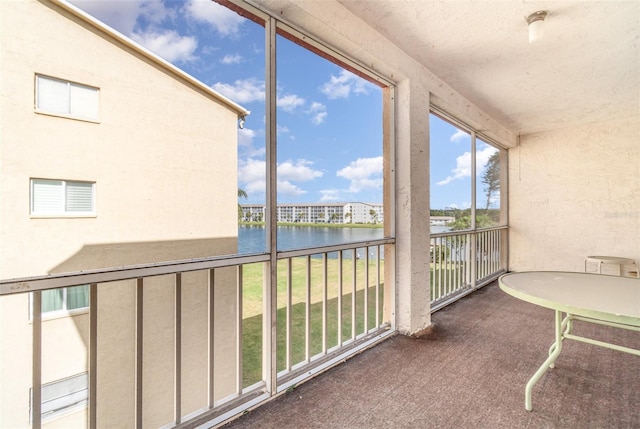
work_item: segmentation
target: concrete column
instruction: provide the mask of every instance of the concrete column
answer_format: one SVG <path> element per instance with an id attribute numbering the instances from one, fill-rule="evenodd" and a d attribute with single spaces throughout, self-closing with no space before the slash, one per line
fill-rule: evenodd
<path id="1" fill-rule="evenodd" d="M 429 186 L 429 93 L 426 86 L 406 80 L 398 84 L 396 111 L 396 292 L 396 325 L 399 332 L 410 335 L 423 329 L 430 325 L 429 241 L 430 237 L 429 212 Z"/>

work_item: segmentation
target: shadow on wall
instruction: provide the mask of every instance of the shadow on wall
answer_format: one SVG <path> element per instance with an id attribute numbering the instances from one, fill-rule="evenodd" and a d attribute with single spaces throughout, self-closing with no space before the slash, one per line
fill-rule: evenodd
<path id="1" fill-rule="evenodd" d="M 99 406 L 97 411 L 98 425 L 102 427 L 126 427 L 135 417 L 135 389 L 138 346 L 142 345 L 143 402 L 145 426 L 161 426 L 172 421 L 177 330 L 176 303 L 176 276 L 171 274 L 144 278 L 142 292 L 142 338 L 137 332 L 139 290 L 135 279 L 98 284 L 97 344 L 98 386 Z M 180 318 L 182 398 L 182 413 L 187 414 L 207 406 L 208 378 L 210 275 L 209 270 L 181 273 Z M 51 273 L 73 272 L 86 270 L 224 255 L 237 253 L 237 237 L 128 243 L 91 244 L 83 246 L 81 250 L 53 269 Z M 214 395 L 217 400 L 234 393 L 236 368 L 237 268 L 217 268 L 213 277 L 215 389 Z M 89 312 L 79 312 L 63 331 L 54 319 L 42 331 L 51 347 L 47 353 L 54 358 L 43 364 L 61 369 L 67 367 L 71 374 L 88 370 Z M 57 345 L 65 343 L 65 350 Z"/>

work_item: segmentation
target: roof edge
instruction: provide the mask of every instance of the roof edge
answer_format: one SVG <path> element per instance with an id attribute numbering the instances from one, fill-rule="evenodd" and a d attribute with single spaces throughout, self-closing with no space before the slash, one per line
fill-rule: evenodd
<path id="1" fill-rule="evenodd" d="M 225 96 L 214 90 L 209 86 L 167 61 L 121 33 L 98 20 L 65 0 L 47 0 L 50 2 L 62 8 L 97 29 L 122 43 L 173 74 L 209 94 L 236 112 L 239 117 L 246 117 L 251 112 Z"/>

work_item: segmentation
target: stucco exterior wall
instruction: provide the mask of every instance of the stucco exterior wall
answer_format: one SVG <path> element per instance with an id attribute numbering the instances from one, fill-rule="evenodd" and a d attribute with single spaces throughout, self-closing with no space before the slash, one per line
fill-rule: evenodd
<path id="1" fill-rule="evenodd" d="M 591 255 L 606 255 L 628 257 L 640 262 L 640 155 L 640 111 L 638 116 L 591 124 L 580 128 L 563 129 L 522 136 L 520 146 L 509 151 L 510 269 L 514 271 L 537 270 L 553 270 L 584 271 L 584 257 Z"/>
<path id="2" fill-rule="evenodd" d="M 237 138 L 236 114 L 210 97 L 189 87 L 174 77 L 93 31 L 38 2 L 18 2 L 3 8 L 3 35 L 2 62 L 12 66 L 3 68 L 2 79 L 2 191 L 2 209 L 1 241 L 12 245 L 0 248 L 0 270 L 2 279 L 45 274 L 81 250 L 81 245 L 128 242 L 143 242 L 237 236 L 236 142 Z M 29 178 L 96 181 L 96 216 L 92 218 L 34 218 L 29 216 Z M 38 73 L 100 88 L 100 123 L 74 120 L 34 113 L 34 77 Z M 39 246 L 45 240 L 57 244 Z M 50 27 L 45 36 L 38 30 Z M 230 186 L 212 187 L 227 182 Z"/>
<path id="3" fill-rule="evenodd" d="M 216 98 L 50 3 L 37 1 L 0 2 L 0 59 L 2 66 L 0 77 L 0 279 L 235 253 L 237 249 L 237 113 Z M 99 284 L 98 333 L 98 425 L 102 427 L 129 427 L 134 424 L 135 340 L 135 281 Z M 143 411 L 145 426 L 156 427 L 172 422 L 174 362 L 174 279 L 161 277 L 145 280 L 144 310 Z M 29 427 L 29 390 L 31 386 L 31 331 L 29 294 L 0 297 L 0 427 Z M 185 347 L 182 372 L 185 383 L 192 383 L 182 397 L 182 409 L 185 414 L 207 406 L 207 273 L 190 273 L 182 278 L 184 313 L 182 336 Z M 88 312 L 77 315 L 43 321 L 42 383 L 87 371 Z M 100 117 L 97 123 L 35 113 L 34 101 L 36 73 L 100 88 Z M 30 217 L 30 178 L 89 181 L 96 182 L 96 215 L 91 217 Z M 218 270 L 216 277 L 216 371 L 216 401 L 232 392 L 236 364 L 234 327 L 236 276 L 233 270 Z M 46 422 L 45 427 L 80 427 L 86 423 L 86 409 Z"/>

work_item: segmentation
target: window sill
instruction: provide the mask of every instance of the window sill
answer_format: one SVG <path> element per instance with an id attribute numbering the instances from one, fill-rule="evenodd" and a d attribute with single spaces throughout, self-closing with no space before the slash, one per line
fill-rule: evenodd
<path id="1" fill-rule="evenodd" d="M 41 320 L 42 322 L 70 317 L 78 316 L 86 314 L 89 314 L 89 307 L 85 307 L 72 310 L 63 310 L 46 312 L 41 314 Z M 31 316 L 29 322 L 32 323 L 34 318 Z"/>
<path id="2" fill-rule="evenodd" d="M 57 214 L 31 214 L 30 217 L 32 219 L 53 219 L 60 218 L 58 219 L 79 218 L 97 218 L 97 213 L 59 213 Z"/>
<path id="3" fill-rule="evenodd" d="M 34 110 L 35 113 L 40 115 L 67 119 L 97 124 L 101 123 L 100 119 L 90 118 L 86 118 L 70 115 L 61 114 L 36 110 Z"/>

